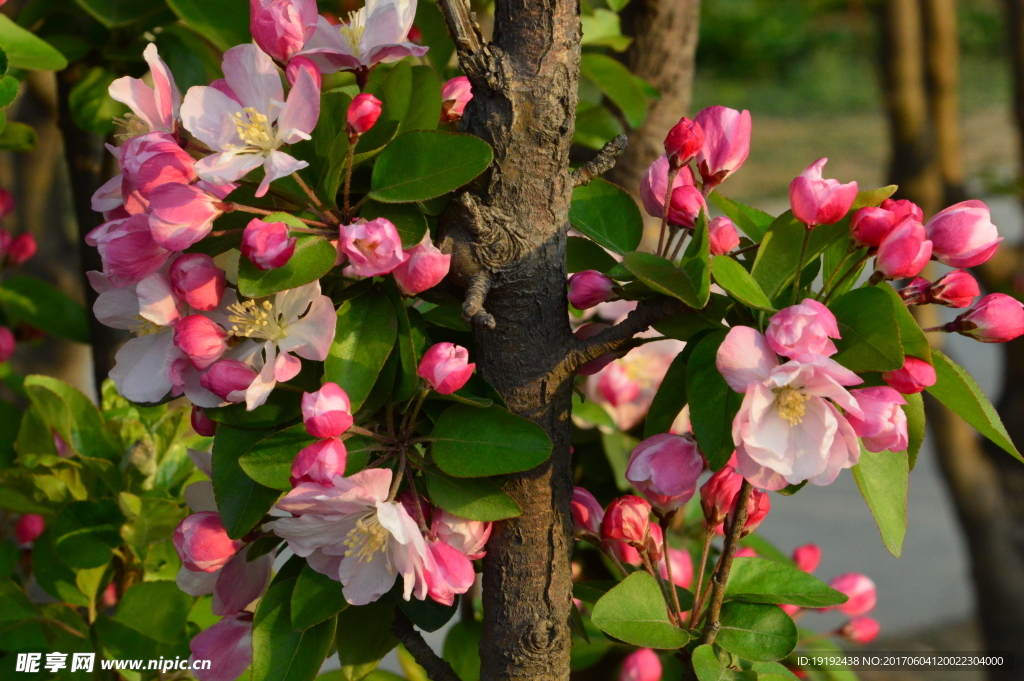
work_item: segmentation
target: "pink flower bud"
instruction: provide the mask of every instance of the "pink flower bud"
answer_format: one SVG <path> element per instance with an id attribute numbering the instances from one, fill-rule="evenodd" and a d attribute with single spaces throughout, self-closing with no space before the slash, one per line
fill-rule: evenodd
<path id="1" fill-rule="evenodd" d="M 180 522 L 173 535 L 173 543 L 183 566 L 192 571 L 215 572 L 224 566 L 245 543 L 240 540 L 232 540 L 228 535 L 222 523 L 219 513 L 206 511 L 192 514 Z"/>
<path id="2" fill-rule="evenodd" d="M 594 496 L 587 490 L 581 487 L 575 487 L 570 505 L 574 521 L 574 535 L 577 539 L 589 536 L 599 536 L 601 531 L 601 525 L 604 515 L 604 510 Z"/>
<path id="3" fill-rule="evenodd" d="M 749 111 L 745 110 L 741 112 L 721 106 L 713 106 L 704 109 L 695 116 L 695 122 L 699 124 L 704 134 L 704 144 L 696 159 L 706 189 L 716 186 L 741 167 L 749 155 L 752 123 Z"/>
<path id="4" fill-rule="evenodd" d="M 691 556 L 687 551 L 669 548 L 668 553 L 668 560 L 671 561 L 673 583 L 677 586 L 684 588 L 689 588 L 693 578 L 693 564 Z M 662 577 L 668 579 L 668 570 L 663 556 L 662 562 L 660 564 L 660 572 Z"/>
<path id="5" fill-rule="evenodd" d="M 709 478 L 700 488 L 701 504 L 706 523 L 709 528 L 716 528 L 723 523 L 733 506 L 743 479 L 732 467 L 727 465 Z"/>
<path id="6" fill-rule="evenodd" d="M 693 228 L 701 211 L 707 214 L 707 206 L 701 191 L 691 185 L 684 185 L 673 190 L 670 203 L 668 220 L 672 224 L 684 227 L 688 229 Z"/>
<path id="7" fill-rule="evenodd" d="M 24 263 L 33 257 L 37 251 L 37 244 L 32 234 L 25 232 L 13 238 L 3 251 L 2 256 L 4 266 L 16 266 Z"/>
<path id="8" fill-rule="evenodd" d="M 722 216 L 713 219 L 708 225 L 710 251 L 711 255 L 725 255 L 740 245 L 740 239 L 738 231 L 732 220 L 727 217 Z"/>
<path id="9" fill-rule="evenodd" d="M 15 527 L 15 534 L 19 544 L 23 545 L 32 543 L 42 534 L 45 529 L 45 520 L 43 516 L 36 514 L 23 514 L 19 519 Z"/>
<path id="10" fill-rule="evenodd" d="M 651 648 L 641 648 L 632 653 L 625 658 L 621 672 L 619 676 L 619 681 L 660 681 L 662 677 L 662 665 L 656 653 Z"/>
<path id="11" fill-rule="evenodd" d="M 626 366 L 619 362 L 614 362 L 602 372 L 598 382 L 598 389 L 602 397 L 614 408 L 632 401 L 639 396 L 641 387 L 638 381 L 630 376 Z"/>
<path id="12" fill-rule="evenodd" d="M 204 190 L 201 182 L 194 185 L 169 184 L 156 187 L 149 196 L 148 223 L 156 243 L 172 251 L 183 250 L 205 238 L 211 230 L 214 221 L 230 208 L 219 198 Z"/>
<path id="13" fill-rule="evenodd" d="M 663 515 L 676 510 L 690 500 L 696 491 L 697 480 L 703 471 L 704 461 L 695 442 L 689 438 L 665 433 L 653 436 L 639 443 L 631 455 L 625 476 L 656 510 Z"/>
<path id="14" fill-rule="evenodd" d="M 346 392 L 334 382 L 325 382 L 318 391 L 311 393 L 304 393 L 301 402 L 303 418 L 307 432 L 314 437 L 323 438 L 339 437 L 343 433 L 352 425 L 351 402 Z"/>
<path id="15" fill-rule="evenodd" d="M 613 290 L 616 285 L 614 281 L 605 275 L 595 270 L 585 270 L 573 274 L 568 281 L 568 300 L 578 310 L 587 309 L 613 298 L 614 296 Z"/>
<path id="16" fill-rule="evenodd" d="M 927 238 L 932 241 L 934 253 L 938 261 L 950 266 L 960 268 L 973 267 L 985 262 L 993 255 L 1002 239 L 998 234 L 996 226 L 992 223 L 988 207 L 982 201 L 968 200 L 946 208 L 932 217 L 926 225 Z"/>
<path id="17" fill-rule="evenodd" d="M 870 452 L 892 451 L 897 452 L 905 450 L 908 446 L 907 417 L 900 405 L 908 404 L 902 395 L 893 388 L 886 386 L 850 390 L 863 412 L 863 418 L 858 418 L 854 413 L 847 413 L 847 419 L 858 437 L 862 438 L 865 448 Z"/>
<path id="18" fill-rule="evenodd" d="M 689 164 L 703 147 L 705 139 L 704 134 L 700 124 L 683 116 L 677 124 L 670 129 L 664 141 L 665 150 L 671 166 L 677 169 Z"/>
<path id="19" fill-rule="evenodd" d="M 110 582 L 104 590 L 100 600 L 101 609 L 111 608 L 116 606 L 119 600 L 116 585 L 114 582 Z"/>
<path id="20" fill-rule="evenodd" d="M 793 551 L 792 558 L 797 567 L 804 572 L 811 573 L 817 568 L 820 563 L 822 552 L 821 548 L 814 544 L 808 544 L 797 548 Z"/>
<path id="21" fill-rule="evenodd" d="M 851 221 L 851 234 L 858 244 L 871 248 L 877 248 L 885 236 L 891 231 L 898 221 L 896 215 L 892 212 L 883 208 L 875 207 L 865 207 L 854 212 Z"/>
<path id="22" fill-rule="evenodd" d="M 916 276 L 928 262 L 932 253 L 932 242 L 926 239 L 926 233 L 923 225 L 911 219 L 905 219 L 890 232 L 881 242 L 875 264 L 876 270 L 883 273 L 886 279 L 897 279 Z"/>
<path id="23" fill-rule="evenodd" d="M 578 375 L 587 376 L 597 374 L 617 358 L 617 353 L 609 352 L 581 366 L 577 371 Z M 598 323 L 588 323 L 581 326 L 574 332 L 574 336 L 579 340 L 585 340 L 598 334 L 605 329 L 610 327 L 608 324 Z"/>
<path id="24" fill-rule="evenodd" d="M 304 47 L 305 43 L 313 36 L 319 17 L 315 0 L 250 0 L 250 31 L 256 44 L 267 54 L 280 63 L 287 62 Z"/>
<path id="25" fill-rule="evenodd" d="M 848 573 L 836 577 L 828 583 L 832 588 L 843 593 L 849 597 L 846 603 L 836 606 L 839 611 L 850 616 L 864 615 L 876 606 L 876 587 L 872 580 L 863 574 L 855 573 Z"/>
<path id="26" fill-rule="evenodd" d="M 419 365 L 417 374 L 424 379 L 428 387 L 441 394 L 447 395 L 455 392 L 464 386 L 471 376 L 476 367 L 475 363 L 468 363 L 469 354 L 466 348 L 446 342 L 441 342 L 434 345 L 426 351 Z"/>
<path id="27" fill-rule="evenodd" d="M 912 217 L 916 222 L 924 222 L 923 210 L 916 204 L 909 200 L 903 199 L 896 200 L 890 199 L 884 199 L 880 205 L 882 209 L 892 212 L 895 216 L 894 224 L 898 223 L 908 216 Z"/>
<path id="28" fill-rule="evenodd" d="M 1024 307 L 1021 302 L 1011 296 L 1000 293 L 994 293 L 982 297 L 973 308 L 962 314 L 944 328 L 949 331 L 954 331 L 984 343 L 998 343 L 1007 342 L 1024 334 Z"/>
<path id="29" fill-rule="evenodd" d="M 640 187 L 640 195 L 645 209 L 650 216 L 661 219 L 663 212 L 664 202 L 666 194 L 669 169 L 669 163 L 667 155 L 663 155 L 650 165 L 641 180 Z M 676 175 L 673 181 L 673 189 L 686 185 L 694 185 L 693 174 L 689 167 L 684 166 Z"/>
<path id="30" fill-rule="evenodd" d="M 771 317 L 769 325 L 765 333 L 768 343 L 773 350 L 780 355 L 792 358 L 807 353 L 830 356 L 836 353 L 837 349 L 831 339 L 841 337 L 836 318 L 826 306 L 819 302 L 808 298 L 797 304 L 785 308 Z"/>
<path id="31" fill-rule="evenodd" d="M 152 132 L 131 139 L 119 148 L 119 161 L 122 171 L 122 195 L 127 211 L 132 214 L 144 211 L 152 191 L 161 185 L 172 184 L 187 185 L 199 178 L 195 169 L 195 161 L 178 143 L 174 136 L 165 132 Z"/>
<path id="32" fill-rule="evenodd" d="M 757 552 L 753 549 L 749 547 L 742 547 L 736 552 L 735 556 L 736 558 L 753 557 L 758 557 Z"/>
<path id="33" fill-rule="evenodd" d="M 440 539 L 432 540 L 428 538 L 426 542 L 427 558 L 424 567 L 424 577 L 429 597 L 439 603 L 451 606 L 454 602 L 455 595 L 466 593 L 475 581 L 475 571 L 469 558 Z"/>
<path id="34" fill-rule="evenodd" d="M 6 190 L 7 189 L 0 188 L 0 219 L 5 219 L 12 213 L 15 207 L 15 200 L 13 194 Z"/>
<path id="35" fill-rule="evenodd" d="M 7 326 L 0 326 L 0 363 L 7 362 L 15 352 L 16 346 L 16 340 L 12 331 Z"/>
<path id="36" fill-rule="evenodd" d="M 639 552 L 632 546 L 619 540 L 603 542 L 606 547 L 611 550 L 612 554 L 623 563 L 639 567 L 643 562 Z M 659 525 L 651 521 L 648 526 L 649 535 L 646 547 L 650 557 L 657 561 L 661 559 L 661 548 L 663 544 L 663 534 Z"/>
<path id="37" fill-rule="evenodd" d="M 353 99 L 348 110 L 347 117 L 348 130 L 350 135 L 362 135 L 373 127 L 381 114 L 382 108 L 382 102 L 370 93 L 361 93 Z"/>
<path id="38" fill-rule="evenodd" d="M 836 223 L 845 216 L 855 200 L 858 190 L 857 182 L 842 184 L 836 179 L 823 179 L 822 172 L 828 158 L 822 158 L 809 166 L 796 178 L 791 182 L 789 190 L 791 206 L 795 218 L 810 228 L 819 225 Z"/>
<path id="39" fill-rule="evenodd" d="M 466 106 L 473 96 L 469 79 L 464 76 L 459 76 L 449 80 L 442 88 L 442 104 L 441 121 L 446 122 L 456 122 L 462 118 Z"/>
<path id="40" fill-rule="evenodd" d="M 323 77 L 319 69 L 313 61 L 306 57 L 299 56 L 291 58 L 285 70 L 287 79 L 290 85 L 294 86 L 300 72 L 305 71 L 309 74 L 318 91 L 322 89 L 322 83 Z"/>
<path id="41" fill-rule="evenodd" d="M 278 268 L 288 263 L 294 252 L 297 241 L 296 237 L 289 237 L 288 226 L 283 222 L 266 222 L 255 217 L 248 224 L 243 233 L 240 252 L 253 263 L 259 270 L 269 270 Z"/>
<path id="42" fill-rule="evenodd" d="M 160 269 L 166 261 L 171 252 L 156 243 L 150 229 L 150 222 L 145 214 L 138 214 L 122 220 L 105 223 L 88 234 L 85 241 L 94 241 L 103 262 L 103 273 L 115 287 L 122 287 L 137 283 Z"/>
<path id="43" fill-rule="evenodd" d="M 904 365 L 901 369 L 882 373 L 882 378 L 888 385 L 904 395 L 918 393 L 935 384 L 937 380 L 936 372 L 933 366 L 924 360 L 908 355 L 905 359 Z"/>
<path id="44" fill-rule="evenodd" d="M 347 451 L 343 441 L 335 437 L 319 440 L 299 451 L 292 464 L 290 480 L 293 487 L 305 482 L 314 482 L 324 486 L 332 486 L 335 476 L 344 476 L 347 460 Z"/>
<path id="45" fill-rule="evenodd" d="M 976 296 L 980 295 L 980 287 L 974 277 L 964 270 L 955 270 L 943 276 L 930 286 L 928 298 L 930 302 L 955 308 L 963 308 L 970 307 Z"/>
<path id="46" fill-rule="evenodd" d="M 769 494 L 761 490 L 755 488 L 751 492 L 747 505 L 747 517 L 741 530 L 740 537 L 744 537 L 755 531 L 768 514 L 770 512 L 771 502 Z M 729 522 L 731 523 L 735 508 L 729 512 Z M 735 507 L 735 499 L 731 504 Z"/>
<path id="47" fill-rule="evenodd" d="M 224 400 L 235 403 L 244 401 L 246 391 L 258 374 L 251 366 L 240 361 L 232 359 L 225 359 L 214 364 L 200 377 L 200 385 Z"/>
<path id="48" fill-rule="evenodd" d="M 358 221 L 342 227 L 338 247 L 340 252 L 349 258 L 350 264 L 345 270 L 346 275 L 369 277 L 390 273 L 409 258 L 403 251 L 400 237 L 394 224 L 384 218 L 378 218 L 371 221 Z"/>
<path id="49" fill-rule="evenodd" d="M 642 498 L 631 495 L 626 495 L 613 500 L 606 510 L 601 525 L 601 536 L 603 540 L 620 541 L 642 551 L 646 546 L 650 537 L 650 524 L 649 517 L 652 509 L 650 504 Z"/>
<path id="50" fill-rule="evenodd" d="M 450 267 L 451 255 L 443 253 L 431 243 L 429 232 L 419 244 L 405 251 L 407 258 L 404 262 L 394 269 L 392 273 L 399 288 L 406 295 L 416 295 L 439 284 L 448 273 Z"/>
<path id="51" fill-rule="evenodd" d="M 880 624 L 874 619 L 868 616 L 859 616 L 853 618 L 844 625 L 840 630 L 842 636 L 854 643 L 863 644 L 869 643 L 877 637 L 880 631 Z"/>
<path id="52" fill-rule="evenodd" d="M 450 513 L 442 509 L 438 508 L 433 511 L 431 522 L 431 533 L 472 560 L 482 559 L 486 554 L 486 544 L 490 536 L 492 528 L 492 523 L 465 519 Z"/>
<path id="53" fill-rule="evenodd" d="M 220 358 L 227 349 L 228 333 L 218 324 L 207 317 L 196 314 L 183 318 L 174 329 L 174 343 L 189 359 L 194 367 L 199 370 L 205 370 Z"/>
<path id="54" fill-rule="evenodd" d="M 203 311 L 212 311 L 220 304 L 226 284 L 225 272 L 214 264 L 213 259 L 208 255 L 200 253 L 180 255 L 172 264 L 168 273 L 173 292 L 193 308 Z"/>
<path id="55" fill-rule="evenodd" d="M 213 437 L 216 432 L 217 423 L 208 417 L 203 408 L 193 405 L 191 409 L 190 418 L 190 422 L 193 429 L 198 435 L 206 437 Z"/>

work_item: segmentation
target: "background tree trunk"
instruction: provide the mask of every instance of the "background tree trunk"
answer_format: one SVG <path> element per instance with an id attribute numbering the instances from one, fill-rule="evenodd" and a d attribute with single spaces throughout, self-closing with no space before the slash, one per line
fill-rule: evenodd
<path id="1" fill-rule="evenodd" d="M 956 0 L 921 0 L 924 30 L 929 106 L 933 123 L 937 163 L 942 185 L 942 205 L 946 206 L 966 199 L 965 175 L 962 144 L 959 90 L 959 68 L 960 54 Z"/>

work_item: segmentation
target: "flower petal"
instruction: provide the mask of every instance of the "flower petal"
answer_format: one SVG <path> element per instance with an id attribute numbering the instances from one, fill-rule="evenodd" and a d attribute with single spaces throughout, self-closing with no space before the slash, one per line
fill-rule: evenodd
<path id="1" fill-rule="evenodd" d="M 270 56 L 255 45 L 250 43 L 235 46 L 225 52 L 222 64 L 222 68 L 227 84 L 238 97 L 244 107 L 250 107 L 272 119 L 271 102 L 280 102 L 284 100 L 283 89 L 279 73 Z"/>
<path id="2" fill-rule="evenodd" d="M 764 336 L 752 327 L 737 326 L 732 328 L 719 348 L 716 359 L 718 369 L 732 389 L 737 392 L 744 392 L 749 383 L 763 381 L 767 379 L 772 369 L 778 366 L 778 358 L 769 346 Z"/>

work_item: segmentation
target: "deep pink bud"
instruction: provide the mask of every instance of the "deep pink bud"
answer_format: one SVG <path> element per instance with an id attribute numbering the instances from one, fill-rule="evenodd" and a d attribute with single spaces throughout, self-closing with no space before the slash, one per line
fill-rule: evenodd
<path id="1" fill-rule="evenodd" d="M 122 170 L 122 195 L 125 207 L 131 215 L 146 210 L 151 192 L 160 186 L 168 184 L 187 185 L 199 178 L 195 169 L 195 161 L 178 143 L 174 136 L 165 132 L 151 132 L 131 139 L 119 148 L 119 163 Z"/>
<path id="2" fill-rule="evenodd" d="M 440 508 L 435 508 L 432 514 L 425 514 L 431 521 L 431 532 L 443 541 L 465 555 L 471 560 L 482 559 L 486 554 L 486 544 L 490 536 L 492 528 L 492 523 L 488 522 L 469 520 L 450 513 Z"/>
<path id="3" fill-rule="evenodd" d="M 850 394 L 855 398 L 863 413 L 863 418 L 858 418 L 854 413 L 847 413 L 847 419 L 857 436 L 862 438 L 865 449 L 872 452 L 891 451 L 897 452 L 905 450 L 908 446 L 907 417 L 901 406 L 907 404 L 903 396 L 892 387 L 883 386 L 850 390 Z"/>
<path id="4" fill-rule="evenodd" d="M 301 402 L 303 418 L 306 430 L 310 435 L 320 438 L 327 438 L 338 437 L 352 425 L 351 402 L 346 392 L 334 382 L 325 382 L 318 391 L 311 393 L 304 393 Z"/>
<path id="5" fill-rule="evenodd" d="M 224 271 L 215 265 L 213 259 L 208 255 L 200 253 L 180 255 L 171 265 L 168 274 L 174 293 L 191 307 L 203 311 L 212 311 L 220 304 L 226 284 L 226 276 Z"/>
<path id="6" fill-rule="evenodd" d="M 255 217 L 248 224 L 243 233 L 241 248 L 242 255 L 248 258 L 259 270 L 269 270 L 278 268 L 288 263 L 294 252 L 297 241 L 296 237 L 290 237 L 288 227 L 284 222 L 266 222 Z"/>
<path id="7" fill-rule="evenodd" d="M 315 482 L 325 486 L 332 486 L 335 476 L 344 476 L 347 460 L 347 451 L 343 441 L 335 437 L 319 440 L 299 451 L 292 464 L 290 480 L 293 487 L 303 482 Z"/>
<path id="8" fill-rule="evenodd" d="M 193 429 L 198 435 L 206 437 L 213 437 L 216 432 L 217 423 L 208 417 L 203 408 L 193 405 L 191 409 L 190 422 Z"/>
<path id="9" fill-rule="evenodd" d="M 650 165 L 641 180 L 640 187 L 640 196 L 645 209 L 650 216 L 661 219 L 666 194 L 669 169 L 669 163 L 667 155 L 663 155 Z M 694 179 L 693 174 L 689 167 L 683 167 L 676 175 L 673 181 L 673 189 L 686 185 L 694 185 Z"/>
<path id="10" fill-rule="evenodd" d="M 752 122 L 749 110 L 740 112 L 723 106 L 714 106 L 703 109 L 695 117 L 695 122 L 699 124 L 704 134 L 704 144 L 696 159 L 702 177 L 706 188 L 714 187 L 722 182 L 742 165 L 748 156 L 750 148 Z"/>
<path id="11" fill-rule="evenodd" d="M 426 547 L 430 560 L 426 561 L 424 576 L 430 598 L 439 603 L 451 606 L 454 602 L 455 595 L 466 593 L 475 581 L 475 572 L 471 561 L 466 555 L 439 539 L 433 540 L 427 538 Z"/>
<path id="12" fill-rule="evenodd" d="M 441 342 L 434 345 L 426 351 L 419 365 L 417 374 L 424 379 L 428 387 L 441 394 L 451 394 L 463 387 L 472 375 L 476 365 L 468 362 L 469 354 L 466 348 L 446 342 Z"/>
<path id="13" fill-rule="evenodd" d="M 601 536 L 603 540 L 621 541 L 640 550 L 645 548 L 650 538 L 650 524 L 649 517 L 652 509 L 650 504 L 642 498 L 632 495 L 625 495 L 614 500 L 607 508 L 601 524 Z"/>
<path id="14" fill-rule="evenodd" d="M 844 625 L 840 630 L 842 636 L 854 643 L 863 644 L 869 643 L 877 637 L 880 631 L 880 624 L 874 619 L 868 616 L 859 616 L 853 618 Z"/>
<path id="15" fill-rule="evenodd" d="M 857 182 L 842 184 L 836 179 L 823 179 L 822 172 L 828 158 L 822 158 L 809 166 L 791 182 L 789 190 L 790 202 L 794 217 L 809 228 L 819 225 L 836 223 L 847 214 L 855 199 L 858 191 Z"/>
<path id="16" fill-rule="evenodd" d="M 852 616 L 862 615 L 872 610 L 876 604 L 876 587 L 872 580 L 863 574 L 855 573 L 848 573 L 836 577 L 830 581 L 829 585 L 834 589 L 843 593 L 848 596 L 847 602 L 836 607 L 840 612 Z"/>
<path id="17" fill-rule="evenodd" d="M 962 314 L 945 327 L 948 331 L 954 331 L 984 343 L 1000 343 L 1010 341 L 1024 334 L 1024 307 L 1021 302 L 1011 296 L 1001 293 L 994 293 L 982 297 L 973 308 Z"/>
<path id="18" fill-rule="evenodd" d="M 733 467 L 727 465 L 709 478 L 700 488 L 701 504 L 706 523 L 709 528 L 715 528 L 723 523 L 733 506 L 743 480 Z"/>
<path id="19" fill-rule="evenodd" d="M 639 443 L 632 453 L 626 471 L 625 476 L 656 510 L 663 514 L 676 510 L 690 500 L 696 491 L 697 480 L 703 471 L 704 462 L 696 443 L 690 438 L 665 433 L 653 436 Z"/>
<path id="20" fill-rule="evenodd" d="M 684 588 L 689 588 L 693 577 L 693 561 L 688 551 L 669 548 L 668 553 L 668 560 L 671 561 L 673 583 L 678 586 Z M 668 579 L 668 572 L 664 555 L 660 566 L 660 572 L 662 577 Z"/>
<path id="21" fill-rule="evenodd" d="M 919 222 L 924 222 L 923 210 L 916 204 L 909 200 L 903 199 L 896 200 L 890 199 L 884 199 L 880 205 L 880 208 L 892 212 L 895 216 L 894 224 L 898 223 L 908 216 Z"/>
<path id="22" fill-rule="evenodd" d="M 613 298 L 614 294 L 615 282 L 605 275 L 595 270 L 586 270 L 573 274 L 568 281 L 568 301 L 578 310 L 587 309 Z"/>
<path id="23" fill-rule="evenodd" d="M 321 90 L 323 77 L 317 65 L 310 59 L 306 57 L 298 56 L 291 59 L 286 68 L 286 77 L 290 85 L 294 86 L 295 82 L 298 77 L 300 71 L 305 71 L 310 75 L 312 80 L 315 84 L 318 91 Z"/>
<path id="24" fill-rule="evenodd" d="M 724 255 L 730 252 L 740 244 L 740 239 L 738 231 L 732 220 L 727 217 L 722 216 L 713 219 L 708 225 L 710 251 L 711 255 Z"/>
<path id="25" fill-rule="evenodd" d="M 627 543 L 620 541 L 608 541 L 603 543 L 622 563 L 638 566 L 642 565 L 643 561 L 637 549 Z M 646 550 L 651 558 L 656 561 L 660 561 L 664 535 L 660 527 L 656 522 L 651 521 L 648 525 L 649 536 L 646 546 Z"/>
<path id="26" fill-rule="evenodd" d="M 975 278 L 965 270 L 955 270 L 943 276 L 931 285 L 929 291 L 929 302 L 956 308 L 963 308 L 970 307 L 976 296 L 980 295 L 980 287 Z"/>
<path id="27" fill-rule="evenodd" d="M 43 516 L 36 514 L 23 514 L 19 519 L 15 527 L 15 534 L 19 543 L 23 545 L 34 542 L 45 530 L 45 520 Z"/>
<path id="28" fill-rule="evenodd" d="M 105 588 L 101 596 L 100 601 L 101 608 L 111 608 L 116 606 L 119 600 L 117 591 L 117 587 L 114 582 L 110 582 Z"/>
<path id="29" fill-rule="evenodd" d="M 0 219 L 4 219 L 12 213 L 15 207 L 15 200 L 13 194 L 3 188 L 0 188 Z"/>
<path id="30" fill-rule="evenodd" d="M 937 260 L 952 267 L 963 268 L 973 267 L 985 262 L 992 256 L 1002 240 L 995 225 L 991 221 L 989 209 L 982 201 L 968 200 L 946 208 L 932 217 L 926 225 L 927 237 L 933 244 L 933 250 Z"/>
<path id="31" fill-rule="evenodd" d="M 401 239 L 394 224 L 385 218 L 378 218 L 370 221 L 358 221 L 342 227 L 338 244 L 339 253 L 349 258 L 349 264 L 345 270 L 346 275 L 369 277 L 390 273 L 406 261 L 409 257 L 402 249 Z"/>
<path id="32" fill-rule="evenodd" d="M 641 648 L 627 656 L 623 662 L 622 670 L 619 676 L 619 681 L 660 681 L 662 677 L 662 665 L 656 653 L 651 648 Z"/>
<path id="33" fill-rule="evenodd" d="M 693 228 L 701 211 L 707 214 L 707 206 L 701 191 L 691 185 L 684 185 L 674 189 L 672 193 L 668 219 L 670 223 L 687 228 Z"/>
<path id="34" fill-rule="evenodd" d="M 238 360 L 226 359 L 215 363 L 200 377 L 200 385 L 228 402 L 241 402 L 245 400 L 245 391 L 251 384 L 258 374 L 251 366 Z"/>
<path id="35" fill-rule="evenodd" d="M 161 268 L 171 252 L 156 243 L 150 228 L 150 219 L 143 213 L 121 220 L 105 223 L 89 233 L 86 238 L 87 243 L 92 240 L 98 249 L 103 262 L 103 273 L 115 287 L 122 287 L 137 283 Z"/>
<path id="36" fill-rule="evenodd" d="M 601 531 L 601 525 L 604 515 L 604 510 L 594 496 L 587 490 L 581 487 L 575 487 L 570 505 L 574 521 L 574 535 L 577 539 L 589 536 L 599 536 Z"/>
<path id="37" fill-rule="evenodd" d="M 896 215 L 891 211 L 877 207 L 865 207 L 854 212 L 851 219 L 851 234 L 858 244 L 872 248 L 878 247 L 883 239 L 894 227 L 898 221 Z"/>
<path id="38" fill-rule="evenodd" d="M 578 375 L 587 376 L 597 374 L 617 358 L 617 353 L 609 352 L 581 366 L 577 371 Z M 581 325 L 574 333 L 574 336 L 579 340 L 585 340 L 598 334 L 605 329 L 610 327 L 608 324 L 598 323 L 589 323 Z"/>
<path id="39" fill-rule="evenodd" d="M 768 514 L 770 512 L 771 502 L 769 494 L 761 490 L 755 488 L 751 492 L 747 505 L 747 516 L 740 534 L 741 538 L 746 536 L 755 531 Z M 736 508 L 733 508 L 729 514 L 730 523 Z M 735 507 L 735 498 L 731 504 Z"/>
<path id="40" fill-rule="evenodd" d="M 772 316 L 765 334 L 768 344 L 776 353 L 791 358 L 808 353 L 829 356 L 833 355 L 838 351 L 831 339 L 841 337 L 836 318 L 826 306 L 819 302 L 808 298 L 798 304 L 787 307 Z"/>
<path id="41" fill-rule="evenodd" d="M 670 129 L 664 141 L 665 150 L 671 166 L 678 169 L 690 163 L 703 147 L 705 139 L 704 133 L 700 124 L 683 116 L 677 124 Z"/>
<path id="42" fill-rule="evenodd" d="M 888 279 L 898 279 L 916 276 L 930 260 L 933 246 L 932 242 L 927 240 L 924 226 L 920 223 L 908 218 L 896 226 L 882 241 L 879 247 L 875 263 L 876 270 L 880 272 Z"/>
<path id="43" fill-rule="evenodd" d="M 3 254 L 3 266 L 16 266 L 22 264 L 32 258 L 35 254 L 37 250 L 37 244 L 32 234 L 25 232 L 13 238 L 7 246 Z"/>
<path id="44" fill-rule="evenodd" d="M 202 315 L 195 314 L 183 318 L 174 329 L 174 343 L 189 359 L 194 367 L 199 370 L 205 370 L 220 358 L 227 349 L 228 333 L 218 324 L 209 318 Z"/>
<path id="45" fill-rule="evenodd" d="M 192 571 L 215 572 L 224 566 L 245 543 L 240 540 L 232 540 L 228 535 L 217 512 L 199 512 L 186 517 L 177 527 L 173 536 L 173 543 L 183 566 Z"/>
<path id="46" fill-rule="evenodd" d="M 630 375 L 623 363 L 614 362 L 603 371 L 598 381 L 598 389 L 602 397 L 614 408 L 632 401 L 637 398 L 641 390 L 641 386 L 638 380 Z"/>
<path id="47" fill-rule="evenodd" d="M 392 271 L 392 273 L 399 288 L 405 295 L 416 295 L 439 284 L 448 273 L 450 267 L 451 255 L 442 253 L 431 241 L 428 232 L 419 244 L 405 251 L 406 260 Z"/>
<path id="48" fill-rule="evenodd" d="M 937 376 L 934 367 L 924 360 L 908 355 L 905 359 L 904 365 L 901 369 L 882 373 L 883 380 L 890 386 L 904 395 L 918 393 L 935 384 L 937 380 Z"/>
<path id="49" fill-rule="evenodd" d="M 12 331 L 7 326 L 0 326 L 0 363 L 7 362 L 15 352 L 16 346 L 16 340 Z"/>
<path id="50" fill-rule="evenodd" d="M 299 51 L 312 36 L 315 31 L 319 16 L 315 0 L 250 0 L 250 31 L 255 42 L 263 51 L 279 62 L 287 62 Z"/>
<path id="51" fill-rule="evenodd" d="M 462 118 L 465 107 L 473 96 L 469 79 L 464 76 L 459 76 L 449 80 L 442 88 L 442 104 L 441 121 L 446 122 L 456 122 Z"/>
<path id="52" fill-rule="evenodd" d="M 183 250 L 205 238 L 211 230 L 214 221 L 228 210 L 229 206 L 216 196 L 204 190 L 201 182 L 194 185 L 168 184 L 154 188 L 149 197 L 148 222 L 154 240 L 163 247 L 173 251 Z"/>
<path id="53" fill-rule="evenodd" d="M 811 573 L 817 568 L 820 563 L 822 552 L 821 548 L 817 545 L 812 543 L 799 547 L 793 551 L 792 558 L 797 567 L 804 572 Z"/>
<path id="54" fill-rule="evenodd" d="M 371 94 L 362 92 L 353 99 L 348 110 L 347 117 L 348 130 L 350 135 L 362 135 L 374 126 L 381 114 L 382 104 L 380 100 Z"/>

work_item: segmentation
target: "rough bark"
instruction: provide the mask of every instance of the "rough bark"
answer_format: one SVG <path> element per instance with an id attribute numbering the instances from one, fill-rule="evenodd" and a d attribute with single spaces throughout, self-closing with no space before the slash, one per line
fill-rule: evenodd
<path id="1" fill-rule="evenodd" d="M 942 186 L 943 205 L 949 205 L 967 199 L 962 143 L 959 89 L 959 68 L 960 54 L 956 0 L 921 0 L 924 29 L 929 106 L 933 124 L 936 155 Z"/>
<path id="2" fill-rule="evenodd" d="M 1024 116 L 1024 0 L 1004 0 L 1005 13 L 1008 41 L 1008 54 L 1011 64 L 1014 81 L 1013 98 L 1013 109 L 1018 133 L 1017 138 L 1019 163 L 1024 163 Z"/>

